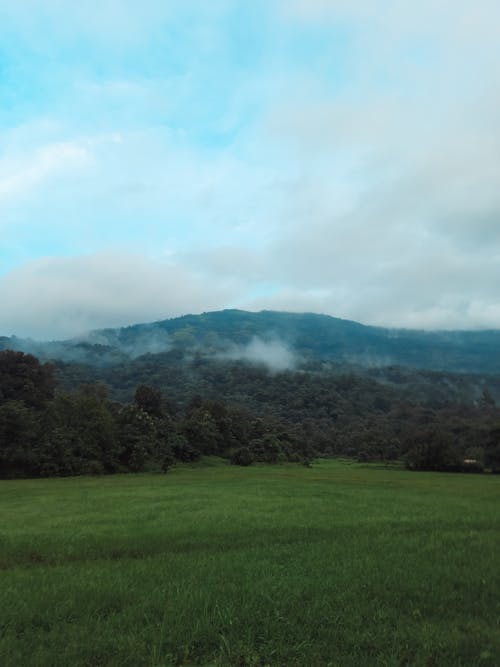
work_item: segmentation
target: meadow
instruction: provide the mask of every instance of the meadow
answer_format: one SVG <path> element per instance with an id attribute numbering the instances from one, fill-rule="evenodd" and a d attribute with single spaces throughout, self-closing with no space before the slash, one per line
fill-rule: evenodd
<path id="1" fill-rule="evenodd" d="M 166 474 L 143 474 L 0 482 L 0 664 L 4 667 L 152 666 L 229 665 L 242 666 L 471 666 L 492 667 L 500 665 L 500 476 L 423 473 L 338 461 L 318 461 L 310 468 L 292 464 L 243 468 L 207 460 L 198 467 L 179 466 Z"/>

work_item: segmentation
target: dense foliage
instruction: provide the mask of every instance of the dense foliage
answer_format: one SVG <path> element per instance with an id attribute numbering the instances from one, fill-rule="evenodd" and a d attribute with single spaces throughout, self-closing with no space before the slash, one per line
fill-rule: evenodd
<path id="1" fill-rule="evenodd" d="M 4 477 L 70 475 L 168 469 L 177 461 L 193 461 L 206 454 L 229 458 L 234 464 L 249 465 L 255 461 L 274 463 L 287 460 L 308 462 L 317 455 L 353 457 L 363 461 L 405 460 L 408 467 L 415 470 L 480 471 L 485 468 L 500 472 L 500 411 L 486 388 L 473 400 L 460 390 L 461 376 L 452 383 L 449 376 L 392 369 L 356 373 L 311 366 L 310 370 L 271 372 L 263 366 L 190 355 L 173 350 L 109 368 L 73 364 L 43 365 L 32 355 L 11 351 L 0 352 L 0 475 Z"/>
<path id="2" fill-rule="evenodd" d="M 251 418 L 240 410 L 228 408 L 222 401 L 194 397 L 181 413 L 154 388 L 144 384 L 137 386 L 132 402 L 124 405 L 110 399 L 106 387 L 101 384 L 82 384 L 72 392 L 56 392 L 52 366 L 40 363 L 34 356 L 12 351 L 0 352 L 0 477 L 12 477 L 93 474 L 160 469 L 166 471 L 176 460 L 193 461 L 204 455 L 216 455 L 230 458 L 236 463 L 260 461 L 308 460 L 309 454 L 298 442 L 292 432 L 279 423 L 271 420 Z"/>
<path id="3" fill-rule="evenodd" d="M 259 418 L 271 423 L 284 425 L 306 458 L 314 454 L 355 457 L 366 461 L 404 459 L 414 469 L 437 469 L 423 455 L 420 441 L 437 442 L 443 433 L 451 442 L 452 457 L 438 469 L 456 470 L 461 468 L 472 471 L 485 466 L 494 469 L 500 468 L 500 411 L 482 376 L 431 372 L 393 367 L 370 370 L 333 364 L 312 364 L 306 369 L 271 372 L 266 366 L 225 360 L 173 350 L 162 354 L 147 355 L 111 368 L 98 368 L 82 365 L 58 363 L 56 370 L 60 383 L 68 390 L 85 383 L 98 381 L 105 384 L 114 398 L 123 403 L 132 400 L 134 388 L 139 384 L 152 384 L 185 412 L 193 395 L 198 394 L 204 399 L 216 399 L 238 410 L 244 421 Z M 492 375 L 489 385 L 495 393 L 499 378 Z"/>
<path id="4" fill-rule="evenodd" d="M 237 310 L 224 310 L 180 317 L 147 324 L 138 324 L 124 328 L 99 330 L 79 338 L 64 341 L 40 342 L 12 337 L 0 337 L 0 349 L 14 349 L 31 353 L 43 360 L 57 359 L 95 365 L 116 365 L 146 353 L 157 353 L 171 349 L 195 354 L 201 351 L 208 353 L 222 353 L 246 346 L 256 339 L 279 342 L 289 347 L 299 362 L 332 361 L 371 367 L 394 365 L 450 372 L 496 374 L 500 373 L 500 331 L 438 331 L 432 332 L 367 326 L 354 322 L 319 314 L 264 311 L 256 313 Z"/>

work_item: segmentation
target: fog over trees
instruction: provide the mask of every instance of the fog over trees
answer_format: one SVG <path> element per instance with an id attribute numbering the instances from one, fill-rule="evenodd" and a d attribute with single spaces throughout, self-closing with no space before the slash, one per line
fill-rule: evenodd
<path id="1" fill-rule="evenodd" d="M 296 461 L 308 464 L 316 456 L 343 456 L 365 461 L 404 461 L 410 469 L 480 472 L 485 469 L 500 472 L 500 411 L 487 388 L 476 398 L 465 378 L 451 374 L 426 373 L 396 368 L 366 372 L 311 364 L 309 369 L 275 371 L 265 365 L 211 357 L 194 356 L 177 349 L 158 355 L 150 355 L 111 368 L 63 363 L 41 363 L 35 356 L 18 351 L 0 351 L 0 476 L 5 477 L 27 477 L 167 470 L 178 461 L 195 461 L 205 455 L 221 456 L 240 466 L 258 462 Z"/>

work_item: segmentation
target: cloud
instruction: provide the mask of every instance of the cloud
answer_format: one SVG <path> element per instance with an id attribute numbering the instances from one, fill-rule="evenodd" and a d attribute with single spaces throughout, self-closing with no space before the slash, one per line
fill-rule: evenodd
<path id="1" fill-rule="evenodd" d="M 296 366 L 297 360 L 294 353 L 285 342 L 277 339 L 264 340 L 255 336 L 247 345 L 241 346 L 236 346 L 218 355 L 221 358 L 232 360 L 238 360 L 253 364 L 263 365 L 273 372 L 280 372 L 292 369 Z"/>
<path id="2" fill-rule="evenodd" d="M 500 327 L 496 288 L 500 277 L 500 130 L 498 125 L 500 8 L 494 1 L 317 0 L 244 4 L 228 0 L 210 3 L 92 1 L 70 10 L 65 2 L 2 3 L 0 21 L 10 36 L 5 70 L 17 95 L 12 110 L 0 109 L 0 194 L 2 299 L 8 304 L 2 319 L 9 332 L 58 332 L 151 319 L 173 313 L 234 305 L 324 312 L 369 323 L 423 327 Z M 153 286 L 169 278 L 188 287 L 182 304 Z M 128 308 L 116 283 L 128 284 L 125 264 L 135 266 L 137 284 Z M 79 315 L 68 319 L 71 301 L 67 288 L 74 280 Z M 45 285 L 47 314 L 35 304 L 38 285 Z M 129 262 L 116 248 L 132 253 Z M 99 290 L 91 274 L 99 275 Z"/>
<path id="3" fill-rule="evenodd" d="M 68 258 L 47 258 L 30 262 L 0 278 L 0 331 L 2 335 L 31 336 L 38 339 L 47 339 L 72 337 L 96 328 L 121 326 L 136 322 L 150 321 L 188 313 L 220 308 L 232 295 L 229 287 L 208 285 L 199 277 L 172 263 L 152 260 L 145 256 L 110 252 L 87 256 Z"/>
<path id="4" fill-rule="evenodd" d="M 106 346 L 110 346 L 114 349 L 118 350 L 123 354 L 133 359 L 146 354 L 157 354 L 168 351 L 172 346 L 170 335 L 167 332 L 145 327 L 143 330 L 136 331 L 133 337 L 133 342 L 128 341 L 123 341 L 119 334 L 120 330 L 116 334 L 114 329 L 110 330 L 93 330 L 86 334 L 74 338 L 72 342 L 96 344 Z M 65 346 L 66 356 L 69 357 L 75 348 L 78 353 L 78 348 Z"/>
<path id="5" fill-rule="evenodd" d="M 58 142 L 51 145 L 47 145 L 35 150 L 31 155 L 27 155 L 17 159 L 5 157 L 0 160 L 0 202 L 4 199 L 17 196 L 22 198 L 30 195 L 33 188 L 42 184 L 53 175 L 80 167 L 88 162 L 89 156 L 87 149 L 75 142 Z"/>
<path id="6" fill-rule="evenodd" d="M 6 0 L 0 8 L 0 15 L 4 25 L 8 26 L 20 38 L 29 40 L 32 48 L 43 54 L 60 48 L 61 43 L 65 45 L 78 43 L 81 39 L 91 40 L 94 46 L 101 45 L 109 49 L 117 46 L 131 48 L 156 33 L 164 23 L 175 21 L 185 3 L 175 0 L 164 2 L 160 0 L 150 0 L 140 5 L 132 0 L 88 0 L 84 3 L 70 5 L 64 0 L 26 0 L 20 5 L 14 0 Z"/>
<path id="7" fill-rule="evenodd" d="M 496 306 L 500 251 L 500 132 L 494 111 L 498 106 L 499 61 L 496 56 L 500 21 L 500 10 L 494 2 L 473 6 L 465 2 L 452 3 L 332 2 L 296 2 L 286 16 L 323 31 L 343 24 L 351 40 L 348 78 L 335 93 L 326 85 L 322 73 L 289 99 L 275 105 L 268 114 L 266 130 L 272 140 L 301 167 L 289 205 L 282 208 L 283 233 L 269 250 L 276 287 L 274 293 L 248 302 L 254 306 L 315 309 L 372 323 L 433 328 L 500 326 Z"/>

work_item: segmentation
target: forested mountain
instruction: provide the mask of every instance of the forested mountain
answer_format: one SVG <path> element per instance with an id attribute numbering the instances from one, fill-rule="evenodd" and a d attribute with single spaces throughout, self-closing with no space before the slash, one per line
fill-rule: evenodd
<path id="1" fill-rule="evenodd" d="M 380 329 L 320 315 L 263 312 L 223 311 L 116 329 L 96 331 L 78 340 L 44 343 L 4 338 L 1 347 L 18 350 L 0 352 L 0 475 L 78 474 L 94 471 L 140 470 L 153 466 L 168 467 L 174 459 L 189 460 L 203 454 L 218 454 L 238 462 L 290 460 L 307 460 L 316 455 L 351 456 L 363 460 L 405 460 L 410 468 L 455 470 L 488 468 L 500 470 L 500 331 L 429 333 Z M 19 348 L 36 355 L 41 360 L 21 352 Z"/>
<path id="2" fill-rule="evenodd" d="M 97 365 L 114 365 L 143 354 L 179 350 L 206 355 L 225 355 L 230 358 L 259 358 L 281 368 L 303 365 L 313 361 L 330 361 L 347 363 L 365 367 L 384 367 L 394 365 L 421 369 L 467 373 L 500 373 L 500 331 L 442 331 L 432 332 L 374 327 L 324 315 L 286 313 L 270 311 L 255 313 L 237 310 L 226 310 L 196 315 L 189 315 L 148 324 L 139 324 L 123 328 L 94 331 L 79 338 L 60 342 L 42 343 L 10 337 L 0 338 L 0 349 L 15 349 L 32 353 L 42 359 L 59 359 Z"/>

